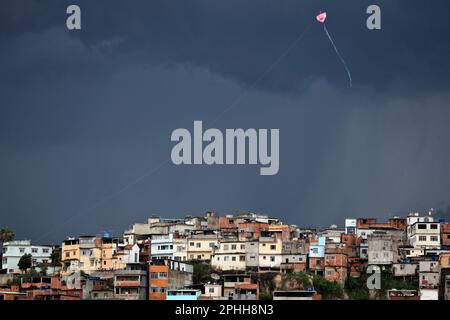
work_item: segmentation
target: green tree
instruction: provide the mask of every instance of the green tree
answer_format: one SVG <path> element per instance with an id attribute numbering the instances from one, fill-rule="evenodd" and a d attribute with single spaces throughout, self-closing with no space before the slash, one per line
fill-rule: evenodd
<path id="1" fill-rule="evenodd" d="M 58 250 L 52 250 L 50 257 L 51 264 L 53 265 L 57 265 L 61 263 L 61 258 L 60 254 Z"/>
<path id="2" fill-rule="evenodd" d="M 288 276 L 294 278 L 301 287 L 305 290 L 311 287 L 310 277 L 306 272 L 302 271 L 295 271 L 297 272 L 293 272 Z"/>
<path id="3" fill-rule="evenodd" d="M 196 284 L 202 284 L 206 283 L 211 280 L 211 276 L 210 276 L 212 272 L 210 264 L 199 261 L 192 261 L 193 265 L 193 283 Z"/>
<path id="4" fill-rule="evenodd" d="M 369 298 L 369 291 L 368 291 L 366 283 L 367 277 L 363 276 L 362 276 L 358 278 L 348 277 L 345 284 L 345 290 L 350 300 L 368 300 Z"/>
<path id="5" fill-rule="evenodd" d="M 343 294 L 343 290 L 340 284 L 335 281 L 332 282 L 328 281 L 323 277 L 319 275 L 314 275 L 313 278 L 313 282 L 314 288 L 317 292 L 318 293 L 322 295 L 324 299 L 337 299 L 342 298 Z"/>
<path id="6" fill-rule="evenodd" d="M 2 228 L 0 231 L 0 240 L 3 244 L 3 242 L 7 242 L 13 240 L 15 235 L 13 231 L 10 228 L 6 227 L 7 228 Z"/>
<path id="7" fill-rule="evenodd" d="M 32 264 L 32 258 L 31 254 L 24 254 L 20 259 L 18 265 L 19 269 L 24 272 L 30 268 L 31 268 Z"/>

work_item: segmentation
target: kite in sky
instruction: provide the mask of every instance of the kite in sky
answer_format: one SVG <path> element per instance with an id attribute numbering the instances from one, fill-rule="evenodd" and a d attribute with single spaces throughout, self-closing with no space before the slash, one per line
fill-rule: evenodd
<path id="1" fill-rule="evenodd" d="M 351 86 L 352 88 L 352 82 L 351 73 L 347 66 L 346 62 L 345 61 L 339 52 L 326 27 L 325 21 L 327 17 L 327 14 L 328 13 L 324 12 L 319 14 L 315 17 L 318 22 L 323 24 L 324 30 L 334 49 L 337 55 L 341 61 L 348 75 L 350 88 Z"/>

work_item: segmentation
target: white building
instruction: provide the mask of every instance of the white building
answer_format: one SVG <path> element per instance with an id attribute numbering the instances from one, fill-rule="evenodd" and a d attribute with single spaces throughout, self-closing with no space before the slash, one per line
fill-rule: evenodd
<path id="1" fill-rule="evenodd" d="M 159 259 L 168 259 L 172 260 L 174 251 L 173 244 L 173 234 L 171 233 L 172 234 L 160 235 L 154 235 L 152 236 L 151 245 L 151 258 L 152 260 Z"/>
<path id="2" fill-rule="evenodd" d="M 25 254 L 31 254 L 32 258 L 32 267 L 34 267 L 38 270 L 37 266 L 42 263 L 49 263 L 53 247 L 49 246 L 44 246 L 32 245 L 30 240 L 21 240 L 17 241 L 4 242 L 2 252 L 3 252 L 2 259 L 2 269 L 7 269 L 7 273 L 19 273 L 20 271 L 18 265 L 20 258 Z"/>
<path id="3" fill-rule="evenodd" d="M 211 264 L 213 268 L 218 269 L 225 271 L 233 270 L 238 271 L 238 270 L 242 271 L 246 270 L 246 242 L 242 241 L 221 241 L 215 250 L 213 255 L 211 258 Z"/>
<path id="4" fill-rule="evenodd" d="M 432 221 L 418 221 L 409 226 L 408 225 L 409 240 L 410 244 L 415 248 L 438 249 L 440 248 L 441 241 L 440 236 L 440 223 Z"/>

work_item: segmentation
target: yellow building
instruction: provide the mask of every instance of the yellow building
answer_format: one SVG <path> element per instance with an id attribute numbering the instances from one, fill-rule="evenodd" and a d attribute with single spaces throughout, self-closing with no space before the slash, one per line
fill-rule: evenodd
<path id="1" fill-rule="evenodd" d="M 62 253 L 61 259 L 63 264 L 63 267 L 61 273 L 63 274 L 67 273 L 71 273 L 79 270 L 80 252 L 79 239 L 69 238 L 63 242 L 61 247 Z"/>
<path id="2" fill-rule="evenodd" d="M 173 256 L 174 260 L 181 261 L 187 261 L 188 259 L 187 249 L 188 243 L 186 238 L 174 238 L 173 241 Z"/>
<path id="3" fill-rule="evenodd" d="M 446 253 L 441 253 L 439 258 L 440 264 L 441 269 L 450 269 L 450 252 L 444 252 Z"/>
<path id="4" fill-rule="evenodd" d="M 214 247 L 218 245 L 218 236 L 214 234 L 195 234 L 197 235 L 192 235 L 187 238 L 187 260 L 211 260 L 211 256 L 213 252 Z"/>
<path id="5" fill-rule="evenodd" d="M 282 241 L 280 238 L 270 237 L 260 237 L 259 242 L 259 268 L 279 268 L 282 262 Z"/>
<path id="6" fill-rule="evenodd" d="M 89 274 L 98 270 L 102 268 L 102 238 L 93 236 L 79 236 L 79 250 L 80 254 L 79 265 L 79 269 Z"/>

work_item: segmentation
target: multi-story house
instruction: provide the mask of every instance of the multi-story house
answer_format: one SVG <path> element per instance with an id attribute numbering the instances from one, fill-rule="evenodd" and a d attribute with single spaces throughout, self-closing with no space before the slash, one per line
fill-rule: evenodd
<path id="1" fill-rule="evenodd" d="M 153 260 L 148 267 L 149 277 L 149 292 L 148 294 L 149 300 L 166 300 L 168 290 L 176 290 L 183 289 L 192 285 L 193 283 L 193 265 L 184 262 L 172 260 Z"/>
<path id="2" fill-rule="evenodd" d="M 325 250 L 324 262 L 325 266 L 324 271 L 324 276 L 326 280 L 331 281 L 335 281 L 343 286 L 347 278 L 348 272 L 348 257 L 345 249 L 343 248 L 331 247 L 327 247 Z"/>
<path id="3" fill-rule="evenodd" d="M 33 245 L 30 240 L 19 240 L 17 241 L 11 241 L 3 243 L 2 254 L 2 269 L 6 269 L 7 273 L 19 273 L 20 271 L 18 265 L 21 257 L 25 254 L 30 254 L 32 258 L 32 267 L 39 271 L 40 270 L 39 265 L 42 264 L 46 264 L 50 262 L 50 256 L 54 248 L 51 246 L 47 246 Z"/>
<path id="4" fill-rule="evenodd" d="M 440 222 L 428 221 L 417 221 L 408 227 L 409 233 L 409 241 L 411 245 L 416 248 L 435 249 L 439 249 L 441 244 L 440 233 L 441 233 L 440 226 Z M 432 219 L 430 216 L 428 219 Z"/>
<path id="5" fill-rule="evenodd" d="M 310 243 L 309 252 L 309 269 L 315 273 L 318 274 L 323 274 L 324 268 L 325 246 L 325 237 L 320 236 L 316 239 L 312 239 Z"/>
<path id="6" fill-rule="evenodd" d="M 282 247 L 281 268 L 284 270 L 306 270 L 307 263 L 306 244 L 305 239 L 296 240 L 282 241 Z"/>
<path id="7" fill-rule="evenodd" d="M 173 241 L 173 233 L 168 234 L 158 235 L 153 235 L 151 241 L 151 260 L 173 259 L 174 248 Z"/>
<path id="8" fill-rule="evenodd" d="M 282 261 L 282 238 L 266 237 L 260 237 L 259 242 L 259 270 L 262 270 L 276 268 L 280 268 Z"/>
<path id="9" fill-rule="evenodd" d="M 102 266 L 101 260 L 102 258 L 102 238 L 94 236 L 79 236 L 79 269 L 89 274 L 101 268 Z"/>
<path id="10" fill-rule="evenodd" d="M 218 244 L 219 239 L 217 234 L 207 234 L 202 233 L 198 234 L 194 234 L 190 235 L 187 239 L 187 260 L 196 260 L 207 261 L 211 260 L 211 256 L 214 249 Z"/>
<path id="11" fill-rule="evenodd" d="M 441 226 L 441 245 L 445 247 L 450 248 L 450 223 L 442 223 Z"/>
<path id="12" fill-rule="evenodd" d="M 326 240 L 324 241 L 329 242 L 340 243 L 341 239 L 341 236 L 345 233 L 345 229 L 340 229 L 335 225 L 333 225 L 329 228 L 324 229 L 321 231 L 321 235 L 325 237 Z"/>
<path id="13" fill-rule="evenodd" d="M 378 231 L 368 236 L 368 265 L 391 265 L 394 263 L 398 262 L 398 249 L 399 239 L 394 235 L 384 232 Z"/>
<path id="14" fill-rule="evenodd" d="M 419 261 L 419 288 L 436 288 L 439 286 L 440 274 L 440 266 L 438 260 L 430 259 Z"/>
<path id="15" fill-rule="evenodd" d="M 259 264 L 259 241 L 247 241 L 246 244 L 245 248 L 246 260 L 246 266 L 248 269 L 252 269 L 256 270 L 258 268 Z"/>
<path id="16" fill-rule="evenodd" d="M 123 300 L 147 300 L 148 291 L 147 287 L 148 283 L 147 278 L 147 271 L 144 266 L 140 266 L 136 267 L 129 264 L 125 270 L 114 270 L 114 299 Z"/>
<path id="17" fill-rule="evenodd" d="M 179 261 L 186 261 L 188 260 L 187 249 L 188 244 L 187 239 L 186 237 L 179 237 L 173 239 L 173 259 Z"/>
<path id="18" fill-rule="evenodd" d="M 421 300 L 438 300 L 439 293 L 440 273 L 440 268 L 439 261 L 433 258 L 419 261 L 419 289 Z"/>
<path id="19" fill-rule="evenodd" d="M 246 221 L 238 224 L 238 232 L 239 240 L 244 241 L 258 240 L 261 235 L 261 232 L 268 231 L 269 226 L 267 223 L 263 223 L 255 221 Z"/>
<path id="20" fill-rule="evenodd" d="M 78 238 L 68 238 L 62 242 L 61 250 L 62 250 L 61 258 L 63 265 L 62 273 L 70 273 L 75 272 L 80 270 L 80 246 Z"/>
<path id="21" fill-rule="evenodd" d="M 221 240 L 217 247 L 214 249 L 214 253 L 211 258 L 211 266 L 215 269 L 226 271 L 232 270 L 237 271 L 246 271 L 246 247 L 247 243 L 245 241 L 231 240 Z"/>

